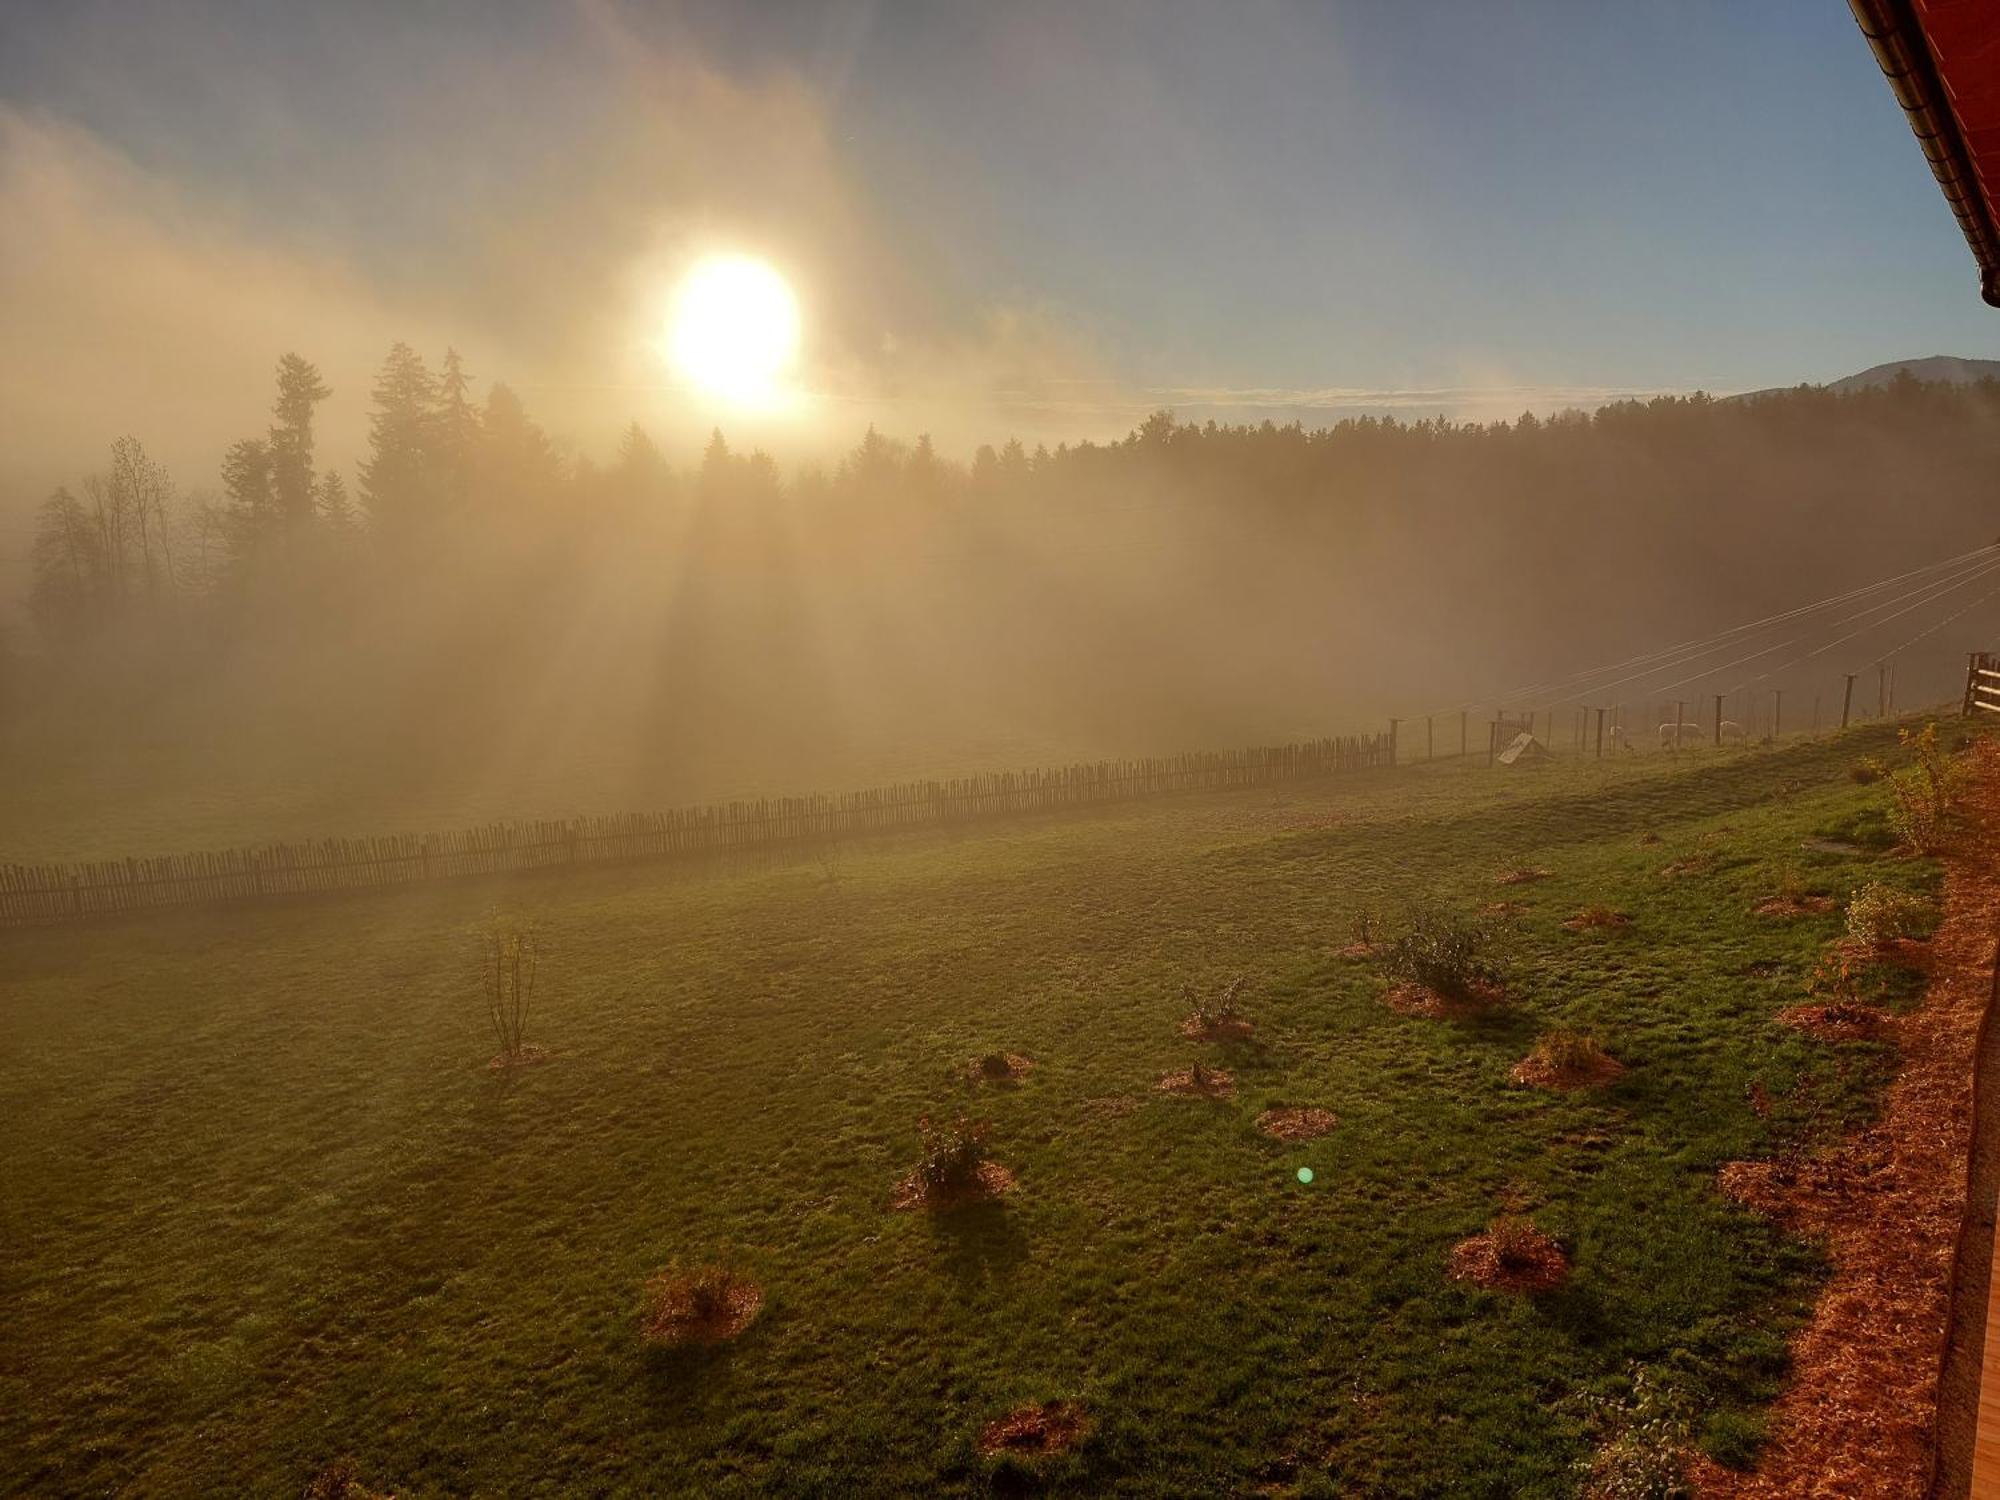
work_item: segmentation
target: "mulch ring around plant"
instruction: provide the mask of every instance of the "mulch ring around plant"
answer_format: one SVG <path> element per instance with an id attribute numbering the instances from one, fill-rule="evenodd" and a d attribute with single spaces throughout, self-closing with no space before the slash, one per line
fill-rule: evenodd
<path id="1" fill-rule="evenodd" d="M 1228 1097 L 1234 1094 L 1233 1077 L 1227 1070 L 1204 1068 L 1175 1070 L 1163 1074 L 1155 1087 L 1160 1091 L 1214 1097 Z"/>
<path id="2" fill-rule="evenodd" d="M 497 1071 L 537 1065 L 550 1060 L 553 1055 L 546 1047 L 531 1044 L 522 1047 L 518 1052 L 497 1054 L 488 1064 L 489 1069 Z"/>
<path id="3" fill-rule="evenodd" d="M 1254 1033 L 1254 1023 L 1243 1017 L 1230 1017 L 1205 1021 L 1200 1016 L 1190 1015 L 1182 1021 L 1179 1028 L 1181 1035 L 1193 1040 L 1210 1042 L 1245 1039 Z"/>
<path id="4" fill-rule="evenodd" d="M 897 1211 L 925 1210 L 941 1211 L 969 1204 L 992 1201 L 1010 1191 L 1016 1184 L 1014 1172 L 996 1162 L 989 1160 L 978 1163 L 967 1183 L 940 1189 L 927 1187 L 915 1172 L 899 1182 L 890 1206 Z"/>
<path id="5" fill-rule="evenodd" d="M 1378 943 L 1357 941 L 1348 944 L 1338 950 L 1338 956 L 1344 959 L 1359 961 L 1373 959 L 1382 951 L 1384 945 Z"/>
<path id="6" fill-rule="evenodd" d="M 1812 914 L 1823 914 L 1834 909 L 1836 902 L 1832 896 L 1817 894 L 1808 894 L 1800 897 L 1773 896 L 1757 904 L 1753 910 L 1756 915 L 1781 919 L 1789 919 Z"/>
<path id="7" fill-rule="evenodd" d="M 1256 1124 L 1266 1134 L 1283 1141 L 1303 1141 L 1323 1136 L 1335 1128 L 1337 1120 L 1332 1111 L 1317 1107 L 1274 1107 L 1265 1110 L 1257 1117 Z"/>
<path id="8" fill-rule="evenodd" d="M 1509 919 L 1525 915 L 1531 908 L 1524 903 L 1508 900 L 1500 900 L 1483 905 L 1480 909 L 1481 915 L 1504 919 Z"/>
<path id="9" fill-rule="evenodd" d="M 1427 986 L 1404 980 L 1390 986 L 1383 994 L 1383 1003 L 1400 1014 L 1427 1019 L 1449 1019 L 1477 1015 L 1505 999 L 1504 992 L 1498 985 L 1476 984 L 1460 996 L 1447 996 Z"/>
<path id="10" fill-rule="evenodd" d="M 1016 1407 L 1004 1417 L 986 1425 L 979 1438 L 979 1451 L 988 1458 L 1009 1455 L 1020 1457 L 1049 1456 L 1069 1451 L 1081 1441 L 1088 1431 L 1087 1415 L 1078 1403 L 1055 1400 Z"/>
<path id="11" fill-rule="evenodd" d="M 654 1278 L 647 1288 L 647 1309 L 640 1332 L 647 1343 L 668 1348 L 715 1345 L 736 1338 L 754 1321 L 763 1304 L 763 1289 L 745 1278 L 731 1275 L 719 1294 L 705 1306 L 694 1294 L 694 1283 L 688 1277 L 668 1272 Z"/>
<path id="12" fill-rule="evenodd" d="M 1033 1060 L 1023 1055 L 1010 1053 L 990 1053 L 971 1060 L 966 1070 L 972 1082 L 1000 1085 L 1012 1084 L 1027 1076 L 1034 1067 Z"/>
<path id="13" fill-rule="evenodd" d="M 1625 1065 L 1607 1054 L 1600 1054 L 1585 1067 L 1560 1067 L 1538 1055 L 1530 1055 L 1513 1066 L 1510 1076 L 1516 1084 L 1543 1089 L 1566 1092 L 1606 1087 L 1625 1073 Z"/>
<path id="14" fill-rule="evenodd" d="M 1780 1012 L 1777 1018 L 1781 1023 L 1826 1040 L 1864 1040 L 1877 1037 L 1891 1020 L 1886 1014 L 1869 1007 L 1848 1002 L 1798 1004 Z"/>
<path id="15" fill-rule="evenodd" d="M 1461 1242 L 1451 1252 L 1449 1274 L 1451 1279 L 1470 1282 L 1486 1290 L 1534 1295 L 1558 1287 L 1569 1277 L 1569 1260 L 1556 1241 L 1529 1226 L 1511 1236 L 1511 1249 L 1503 1255 L 1499 1238 L 1491 1229 Z"/>
<path id="16" fill-rule="evenodd" d="M 1588 907 L 1579 911 L 1561 924 L 1566 929 L 1576 931 L 1595 929 L 1616 929 L 1630 926 L 1632 920 L 1629 915 L 1603 907 Z"/>
<path id="17" fill-rule="evenodd" d="M 1496 883 L 1503 885 L 1516 885 L 1536 882 L 1551 877 L 1554 871 L 1544 868 L 1523 866 L 1510 869 L 1496 877 Z"/>

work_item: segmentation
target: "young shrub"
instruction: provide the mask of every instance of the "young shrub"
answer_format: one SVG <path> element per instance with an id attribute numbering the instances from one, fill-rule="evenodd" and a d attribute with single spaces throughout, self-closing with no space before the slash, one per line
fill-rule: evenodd
<path id="1" fill-rule="evenodd" d="M 1600 1066 L 1607 1055 L 1595 1038 L 1585 1033 L 1568 1028 L 1558 1028 L 1541 1035 L 1535 1046 L 1535 1054 L 1555 1069 L 1566 1072 L 1590 1072 Z"/>
<path id="2" fill-rule="evenodd" d="M 920 1155 L 912 1180 L 925 1196 L 944 1197 L 978 1190 L 982 1187 L 981 1168 L 991 1159 L 987 1143 L 990 1127 L 986 1122 L 970 1122 L 963 1114 L 944 1127 L 935 1126 L 928 1115 L 919 1119 Z"/>
<path id="3" fill-rule="evenodd" d="M 1891 799 L 1888 819 L 1899 840 L 1919 854 L 1935 854 L 1943 845 L 1949 830 L 1957 786 L 1957 772 L 1940 743 L 1935 723 L 1928 723 L 1922 731 L 1899 730 L 1900 744 L 1911 753 L 1913 764 L 1889 776 Z"/>
<path id="4" fill-rule="evenodd" d="M 1453 1000 L 1473 999 L 1497 986 L 1503 972 L 1497 953 L 1496 935 L 1491 927 L 1429 905 L 1415 910 L 1405 931 L 1388 945 L 1382 964 L 1388 975 Z"/>
<path id="5" fill-rule="evenodd" d="M 1888 772 L 1888 768 L 1879 758 L 1872 756 L 1863 756 L 1850 768 L 1849 775 L 1855 783 L 1865 785 L 1881 780 Z"/>
<path id="6" fill-rule="evenodd" d="M 1376 943 L 1380 917 L 1371 907 L 1363 906 L 1355 915 L 1351 928 L 1354 945 L 1360 949 L 1372 950 Z"/>
<path id="7" fill-rule="evenodd" d="M 672 1265 L 647 1282 L 641 1319 L 641 1337 L 649 1344 L 667 1349 L 719 1342 L 736 1336 L 753 1320 L 762 1303 L 762 1292 L 754 1283 L 721 1265 L 707 1264 L 687 1269 Z"/>
<path id="8" fill-rule="evenodd" d="M 1013 1065 L 1006 1053 L 996 1052 L 989 1052 L 979 1058 L 976 1065 L 979 1075 L 986 1080 L 1003 1080 L 1011 1077 L 1013 1073 Z"/>
<path id="9" fill-rule="evenodd" d="M 1692 1500 L 1695 1491 L 1685 1472 L 1693 1433 L 1688 1396 L 1670 1387 L 1649 1370 L 1636 1372 L 1631 1400 L 1621 1403 L 1598 1398 L 1585 1401 L 1587 1419 L 1601 1445 L 1577 1466 L 1585 1479 L 1582 1493 L 1592 1500 Z"/>
<path id="10" fill-rule="evenodd" d="M 543 1050 L 527 1043 L 525 1035 L 531 1009 L 539 956 L 538 938 L 533 926 L 499 927 L 488 934 L 485 979 L 485 996 L 489 1021 L 500 1049 L 493 1066 L 502 1067 L 534 1061 L 544 1055 Z"/>
<path id="11" fill-rule="evenodd" d="M 1871 881 L 1854 894 L 1848 904 L 1846 920 L 1848 937 L 1856 943 L 1871 948 L 1881 948 L 1898 939 L 1917 937 L 1930 928 L 1936 914 L 1935 907 L 1924 899 L 1899 891 L 1883 882 Z"/>
<path id="12" fill-rule="evenodd" d="M 1254 1027 L 1241 1011 L 1236 1001 L 1246 982 L 1245 976 L 1236 976 L 1216 1000 L 1210 1001 L 1199 996 L 1191 984 L 1183 982 L 1182 999 L 1191 1008 L 1181 1027 L 1184 1035 L 1201 1040 L 1217 1040 L 1247 1036 Z"/>

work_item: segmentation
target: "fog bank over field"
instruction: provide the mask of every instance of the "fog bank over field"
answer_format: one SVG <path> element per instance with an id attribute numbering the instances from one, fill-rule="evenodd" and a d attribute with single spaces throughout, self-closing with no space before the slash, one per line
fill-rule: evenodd
<path id="1" fill-rule="evenodd" d="M 1127 754 L 1275 742 L 1441 713 L 1443 748 L 1456 748 L 1456 706 L 1472 700 L 1475 747 L 1492 707 L 1549 708 L 1563 693 L 1505 691 L 1722 630 L 1990 542 L 1990 475 L 2000 468 L 2000 386 L 1894 385 L 1846 396 L 1808 389 L 1734 402 L 1676 397 L 1506 424 L 1350 420 L 1325 430 L 1181 423 L 1161 412 L 1114 444 L 982 446 L 969 466 L 873 430 L 831 465 L 788 470 L 716 433 L 693 465 L 676 465 L 635 425 L 605 466 L 564 457 L 517 397 L 402 349 L 376 381 L 374 437 L 359 496 L 315 464 L 312 366 L 294 361 L 276 406 L 304 416 L 232 446 L 221 498 L 192 504 L 134 444 L 75 493 L 77 515 L 124 514 L 118 552 L 68 540 L 60 507 L 43 510 L 32 611 L 38 649 L 12 658 L 6 858 L 89 855 L 634 809 Z M 1744 665 L 1712 656 L 1691 681 L 1658 674 L 1627 687 L 1628 721 L 1649 732 L 1661 687 L 1707 716 L 1711 692 L 1754 727 L 1783 687 L 1794 726 L 1921 625 L 1946 624 L 1897 664 L 1902 705 L 1955 693 L 1961 655 L 1999 620 L 1976 563 L 1922 615 L 1878 614 L 1806 661 L 1782 638 Z"/>

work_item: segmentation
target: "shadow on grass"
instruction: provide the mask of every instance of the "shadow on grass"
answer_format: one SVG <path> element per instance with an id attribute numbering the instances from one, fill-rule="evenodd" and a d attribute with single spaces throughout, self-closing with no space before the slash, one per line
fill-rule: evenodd
<path id="1" fill-rule="evenodd" d="M 737 1408 L 735 1356 L 740 1345 L 759 1336 L 765 1319 L 761 1317 L 737 1339 L 727 1343 L 646 1349 L 642 1357 L 643 1379 L 648 1400 L 663 1423 L 694 1429 L 722 1420 Z"/>
<path id="2" fill-rule="evenodd" d="M 1027 1236 L 1003 1201 L 991 1200 L 967 1204 L 930 1216 L 930 1229 L 945 1269 L 963 1283 L 1008 1277 L 1025 1259 L 1028 1248 Z"/>

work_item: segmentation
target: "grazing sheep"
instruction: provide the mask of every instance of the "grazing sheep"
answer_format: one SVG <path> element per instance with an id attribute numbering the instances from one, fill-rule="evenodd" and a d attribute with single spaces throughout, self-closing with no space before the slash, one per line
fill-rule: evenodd
<path id="1" fill-rule="evenodd" d="M 1699 725 L 1684 721 L 1679 724 L 1661 723 L 1658 728 L 1660 748 L 1677 748 L 1682 745 L 1701 743 L 1702 733 Z"/>
<path id="2" fill-rule="evenodd" d="M 1614 750 L 1621 747 L 1630 751 L 1634 748 L 1630 731 L 1621 725 L 1611 725 L 1608 731 L 1609 744 Z"/>
<path id="3" fill-rule="evenodd" d="M 1738 722 L 1725 719 L 1721 721 L 1719 728 L 1721 739 L 1726 742 L 1743 742 L 1747 739 L 1744 727 Z"/>

